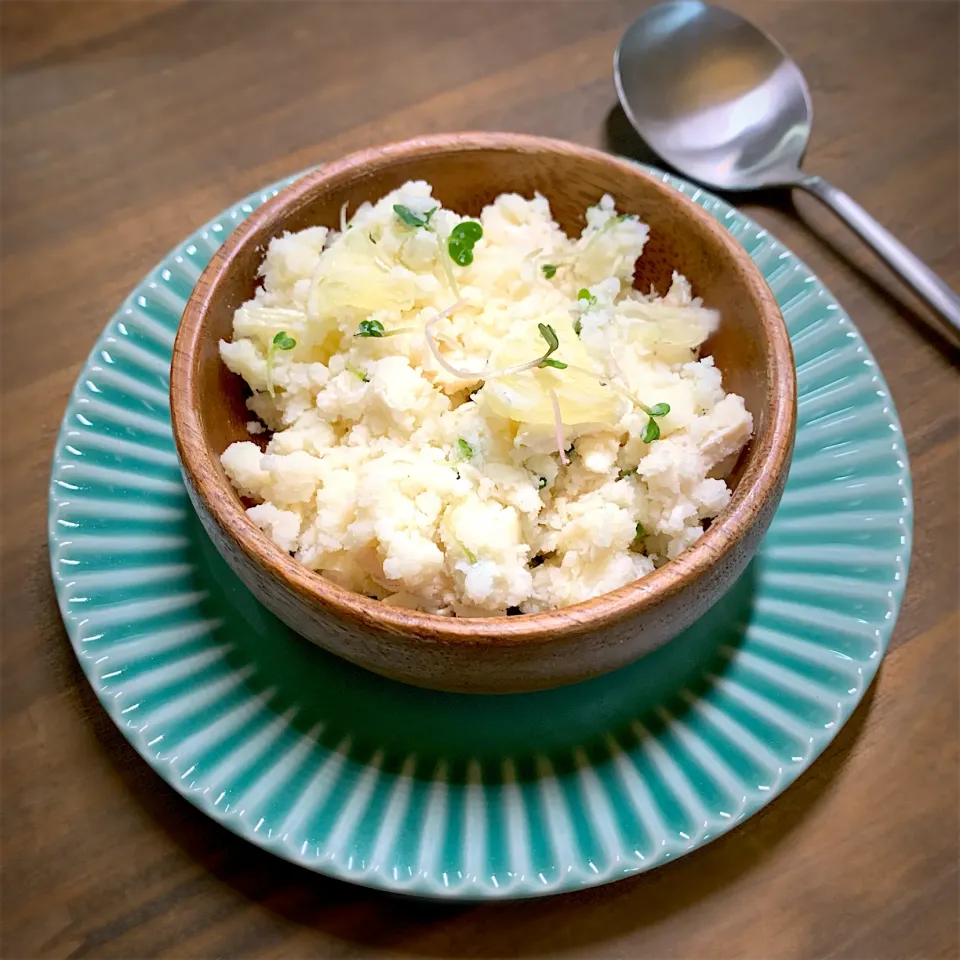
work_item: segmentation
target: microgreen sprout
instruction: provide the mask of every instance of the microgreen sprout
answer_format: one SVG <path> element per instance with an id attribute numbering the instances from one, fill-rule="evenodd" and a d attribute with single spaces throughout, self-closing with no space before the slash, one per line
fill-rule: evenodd
<path id="1" fill-rule="evenodd" d="M 448 253 L 453 262 L 461 266 L 468 266 L 473 260 L 473 249 L 475 244 L 483 235 L 483 228 L 479 222 L 467 220 L 456 225 L 451 232 L 447 244 Z"/>
<path id="2" fill-rule="evenodd" d="M 385 334 L 383 324 L 376 320 L 364 320 L 359 323 L 358 331 L 355 335 L 356 337 L 373 338 L 383 338 Z"/>
<path id="3" fill-rule="evenodd" d="M 588 307 L 596 305 L 598 299 L 586 288 L 581 288 L 579 291 L 577 296 L 578 302 L 585 301 L 585 306 Z"/>
<path id="4" fill-rule="evenodd" d="M 413 327 L 403 327 L 390 330 L 386 330 L 380 321 L 376 320 L 364 320 L 359 323 L 357 333 L 353 335 L 359 338 L 381 338 L 390 337 L 418 332 L 417 328 Z"/>
<path id="5" fill-rule="evenodd" d="M 566 364 L 560 365 L 559 361 L 545 363 L 559 347 L 559 341 L 553 327 L 542 323 L 538 324 L 539 330 L 547 345 L 547 350 L 537 358 L 511 367 L 492 370 L 468 371 L 452 366 L 442 355 L 432 331 L 437 323 L 463 305 L 463 301 L 459 300 L 448 308 L 435 314 L 424 326 L 424 333 L 428 346 L 439 365 L 453 376 L 467 380 L 485 380 L 514 375 L 537 367 L 551 366 L 557 369 L 566 369 Z"/>
<path id="6" fill-rule="evenodd" d="M 555 275 L 557 271 L 557 266 L 552 264 L 545 264 L 540 267 L 545 278 L 552 279 Z"/>
<path id="7" fill-rule="evenodd" d="M 546 477 L 540 476 L 538 483 L 538 489 L 544 489 L 547 485 L 548 482 Z"/>
<path id="8" fill-rule="evenodd" d="M 415 228 L 423 227 L 425 228 L 429 226 L 430 219 L 437 209 L 437 206 L 422 214 L 418 214 L 405 205 L 399 204 L 394 204 L 393 209 L 398 218 L 406 225 Z"/>
<path id="9" fill-rule="evenodd" d="M 472 551 L 461 541 L 457 539 L 457 543 L 470 563 L 477 563 L 477 555 Z"/>
<path id="10" fill-rule="evenodd" d="M 582 321 L 578 318 L 574 323 L 573 327 L 575 334 L 579 337 L 582 331 Z"/>
<path id="11" fill-rule="evenodd" d="M 280 331 L 273 338 L 266 355 L 266 377 L 269 394 L 274 397 L 273 368 L 274 357 L 277 350 L 289 351 L 296 346 L 296 340 L 291 337 L 284 331 Z"/>
<path id="12" fill-rule="evenodd" d="M 468 265 L 473 260 L 473 246 L 483 233 L 481 225 L 474 221 L 464 221 L 453 229 L 447 241 L 447 249 L 450 259 L 462 266 Z M 451 291 L 455 296 L 459 297 L 458 287 L 447 258 L 442 255 L 443 243 L 431 221 L 432 216 L 440 208 L 435 206 L 421 215 L 402 204 L 394 204 L 393 210 L 400 221 L 407 226 L 414 228 L 424 228 L 435 234 L 441 252 L 440 263 Z"/>
<path id="13" fill-rule="evenodd" d="M 459 454 L 459 459 L 466 460 L 471 460 L 475 453 L 474 449 L 469 442 L 462 438 L 458 438 L 457 442 L 457 446 Z"/>
<path id="14" fill-rule="evenodd" d="M 361 379 L 365 383 L 369 383 L 369 376 L 362 370 L 350 363 L 345 363 L 345 370 L 351 373 Z"/>
<path id="15" fill-rule="evenodd" d="M 546 353 L 539 359 L 538 366 L 556 366 L 556 362 L 548 363 L 548 359 L 559 347 L 559 341 L 555 330 L 550 324 L 538 323 L 538 329 L 548 348 Z M 566 366 L 565 364 L 558 368 L 562 369 Z"/>
<path id="16" fill-rule="evenodd" d="M 644 443 L 651 443 L 659 439 L 661 435 L 660 427 L 655 418 L 666 416 L 670 411 L 670 406 L 666 403 L 659 403 L 651 407 L 641 403 L 639 404 L 641 408 L 647 414 L 649 418 L 643 432 L 642 439 Z"/>
<path id="17" fill-rule="evenodd" d="M 537 365 L 542 368 L 549 367 L 556 369 L 567 369 L 567 364 L 555 359 L 552 359 L 550 355 L 559 348 L 559 341 L 552 325 L 540 323 L 538 326 L 539 332 L 547 344 L 548 348 L 546 354 L 542 357 Z"/>
<path id="18" fill-rule="evenodd" d="M 646 536 L 646 532 L 644 527 L 642 523 L 638 522 L 636 525 L 636 538 L 638 539 Z"/>
<path id="19" fill-rule="evenodd" d="M 628 390 L 609 377 L 603 377 L 596 380 L 600 385 L 611 389 L 647 414 L 648 420 L 641 438 L 648 444 L 660 438 L 661 430 L 655 418 L 661 418 L 669 414 L 671 409 L 669 403 L 661 402 L 651 406 L 646 405 Z M 548 351 L 536 366 L 553 366 L 559 369 L 566 369 L 569 365 L 549 359 L 552 349 L 552 343 L 544 329 L 546 325 L 540 324 L 541 334 L 548 343 Z M 574 365 L 569 369 L 590 377 L 596 376 L 596 372 L 580 366 Z M 624 472 L 624 476 L 637 471 L 633 470 Z M 548 331 L 553 332 L 551 328 L 547 327 Z M 611 363 L 615 364 L 611 357 Z"/>

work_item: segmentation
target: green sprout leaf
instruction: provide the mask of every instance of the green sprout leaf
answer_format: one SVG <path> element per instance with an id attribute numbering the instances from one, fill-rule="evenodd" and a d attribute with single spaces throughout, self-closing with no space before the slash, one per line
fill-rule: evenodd
<path id="1" fill-rule="evenodd" d="M 451 232 L 451 238 L 457 238 L 465 240 L 471 244 L 475 244 L 483 235 L 483 230 L 482 226 L 479 222 L 470 220 L 465 220 L 455 226 Z"/>
<path id="2" fill-rule="evenodd" d="M 538 489 L 542 489 L 546 487 L 548 482 L 546 477 L 540 476 L 538 484 Z"/>
<path id="3" fill-rule="evenodd" d="M 539 323 L 538 328 L 540 333 L 549 348 L 537 366 L 542 367 L 552 367 L 558 369 L 565 369 L 567 365 L 559 361 L 549 359 L 550 355 L 559 348 L 559 341 L 555 330 L 550 324 Z"/>
<path id="4" fill-rule="evenodd" d="M 555 275 L 557 271 L 557 266 L 550 264 L 544 264 L 541 268 L 543 275 L 548 279 L 552 279 Z"/>
<path id="5" fill-rule="evenodd" d="M 277 350 L 289 351 L 296 346 L 296 340 L 291 337 L 284 331 L 280 331 L 274 336 L 266 353 L 266 373 L 267 389 L 271 396 L 275 395 L 273 376 L 273 367 L 274 357 Z"/>
<path id="6" fill-rule="evenodd" d="M 383 324 L 376 320 L 364 320 L 359 323 L 358 331 L 355 335 L 356 337 L 375 338 L 382 338 L 385 334 Z"/>
<path id="7" fill-rule="evenodd" d="M 475 451 L 471 444 L 463 438 L 458 438 L 457 443 L 460 458 L 464 460 L 469 460 L 473 458 Z"/>
<path id="8" fill-rule="evenodd" d="M 473 261 L 473 250 L 472 245 L 466 245 L 451 239 L 448 244 L 448 252 L 451 260 L 458 265 L 464 267 L 470 265 Z"/>
<path id="9" fill-rule="evenodd" d="M 647 535 L 644 527 L 642 523 L 638 522 L 636 525 L 636 538 L 641 538 Z"/>
<path id="10" fill-rule="evenodd" d="M 451 232 L 447 246 L 450 258 L 459 266 L 468 266 L 473 260 L 473 249 L 475 244 L 483 235 L 483 230 L 480 223 L 468 220 L 457 224 Z"/>
<path id="11" fill-rule="evenodd" d="M 550 324 L 538 323 L 538 329 L 540 334 L 546 342 L 549 348 L 547 356 L 559 349 L 559 341 L 556 332 Z"/>
<path id="12" fill-rule="evenodd" d="M 591 294 L 587 288 L 581 288 L 579 291 L 577 296 L 578 302 L 585 301 L 587 307 L 596 305 L 597 299 L 595 295 Z"/>
<path id="13" fill-rule="evenodd" d="M 670 411 L 670 404 L 660 402 L 647 410 L 648 416 L 655 418 L 666 416 Z"/>
<path id="14" fill-rule="evenodd" d="M 642 437 L 643 442 L 648 444 L 660 439 L 660 428 L 656 421 L 652 418 L 647 421 Z"/>
<path id="15" fill-rule="evenodd" d="M 579 337 L 582 331 L 582 323 L 580 319 L 576 319 L 573 326 L 575 334 Z"/>
<path id="16" fill-rule="evenodd" d="M 437 206 L 423 214 L 418 214 L 405 205 L 399 204 L 394 204 L 393 209 L 398 218 L 405 224 L 411 227 L 428 227 L 431 216 L 436 212 Z"/>

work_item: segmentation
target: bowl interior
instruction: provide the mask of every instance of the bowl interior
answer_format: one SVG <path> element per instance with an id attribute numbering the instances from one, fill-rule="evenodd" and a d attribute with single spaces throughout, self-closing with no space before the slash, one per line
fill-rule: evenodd
<path id="1" fill-rule="evenodd" d="M 252 418 L 244 404 L 249 392 L 241 378 L 229 372 L 218 357 L 218 340 L 231 338 L 233 311 L 255 293 L 259 265 L 271 238 L 314 225 L 337 226 L 344 201 L 351 211 L 364 201 L 375 201 L 410 179 L 428 180 L 444 207 L 477 217 L 484 206 L 506 191 L 530 197 L 537 191 L 548 198 L 555 219 L 568 234 L 577 234 L 584 227 L 584 210 L 610 192 L 620 212 L 636 214 L 650 225 L 650 236 L 636 269 L 635 286 L 666 292 L 674 269 L 686 275 L 706 306 L 720 310 L 723 320 L 717 333 L 704 346 L 703 353 L 712 355 L 723 376 L 725 390 L 742 395 L 755 420 L 754 437 L 728 481 L 735 487 L 743 475 L 752 448 L 758 448 L 771 425 L 773 391 L 769 329 L 743 263 L 730 249 L 719 228 L 693 214 L 690 202 L 628 164 L 591 152 L 487 147 L 467 150 L 441 149 L 402 156 L 369 154 L 367 163 L 335 164 L 332 172 L 308 175 L 311 186 L 293 185 L 247 227 L 239 228 L 240 236 L 210 294 L 193 358 L 204 436 L 217 455 L 234 441 L 251 439 L 244 425 Z M 236 498 L 224 474 L 225 489 Z"/>

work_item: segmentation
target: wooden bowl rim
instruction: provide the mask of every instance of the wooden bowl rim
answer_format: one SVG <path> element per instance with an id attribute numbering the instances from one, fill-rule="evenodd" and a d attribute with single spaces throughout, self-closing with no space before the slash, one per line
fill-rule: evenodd
<path id="1" fill-rule="evenodd" d="M 184 476 L 224 535 L 247 557 L 306 602 L 376 634 L 443 644 L 484 644 L 547 643 L 560 635 L 577 636 L 646 612 L 673 597 L 700 577 L 711 565 L 722 561 L 745 537 L 768 499 L 776 494 L 782 474 L 789 466 L 796 421 L 796 384 L 792 350 L 782 315 L 770 290 L 750 256 L 714 218 L 694 202 L 629 161 L 601 151 L 560 140 L 512 133 L 467 132 L 424 136 L 355 152 L 303 176 L 255 211 L 233 231 L 208 264 L 189 299 L 176 336 L 171 363 L 170 396 L 172 429 Z M 544 152 L 606 164 L 624 175 L 646 181 L 648 188 L 683 209 L 684 214 L 727 249 L 736 278 L 756 303 L 771 346 L 766 355 L 772 390 L 768 408 L 769 428 L 761 443 L 752 443 L 741 478 L 728 506 L 692 546 L 653 573 L 611 592 L 579 604 L 535 614 L 478 618 L 455 618 L 392 607 L 330 582 L 276 546 L 246 515 L 231 485 L 218 471 L 220 452 L 211 449 L 203 433 L 193 359 L 198 356 L 205 318 L 214 295 L 235 256 L 253 234 L 270 223 L 279 224 L 320 192 L 353 181 L 358 173 L 391 167 L 395 162 L 467 151 Z"/>

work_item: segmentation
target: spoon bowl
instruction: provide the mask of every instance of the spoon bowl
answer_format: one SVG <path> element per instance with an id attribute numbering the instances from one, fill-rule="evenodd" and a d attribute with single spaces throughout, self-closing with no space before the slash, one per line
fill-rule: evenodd
<path id="1" fill-rule="evenodd" d="M 724 190 L 743 190 L 796 184 L 812 124 L 812 103 L 802 72 L 783 50 L 752 24 L 729 11 L 694 0 L 679 0 L 652 7 L 627 29 L 615 54 L 615 76 L 620 102 L 632 124 L 660 156 L 695 179 Z"/>
<path id="2" fill-rule="evenodd" d="M 680 173 L 703 184 L 729 192 L 775 187 L 799 187 L 813 194 L 845 221 L 948 325 L 953 335 L 960 335 L 960 297 L 848 195 L 819 177 L 804 174 L 800 168 L 812 127 L 813 110 L 809 90 L 800 68 L 773 39 L 734 12 L 696 0 L 671 0 L 648 9 L 626 30 L 614 56 L 614 80 L 624 113 L 650 148 Z"/>

